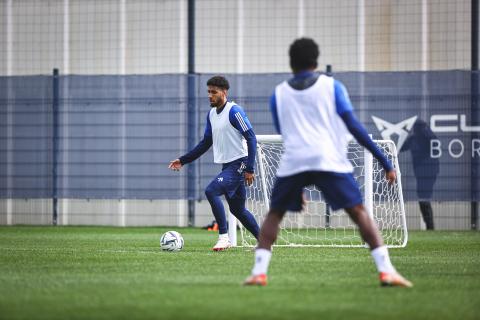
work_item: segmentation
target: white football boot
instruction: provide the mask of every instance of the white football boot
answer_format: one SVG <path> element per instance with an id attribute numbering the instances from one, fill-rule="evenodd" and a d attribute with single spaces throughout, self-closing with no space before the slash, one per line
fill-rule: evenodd
<path id="1" fill-rule="evenodd" d="M 213 251 L 222 251 L 232 247 L 232 245 L 229 239 L 228 234 L 221 234 L 220 233 L 219 238 L 216 244 L 213 248 Z"/>

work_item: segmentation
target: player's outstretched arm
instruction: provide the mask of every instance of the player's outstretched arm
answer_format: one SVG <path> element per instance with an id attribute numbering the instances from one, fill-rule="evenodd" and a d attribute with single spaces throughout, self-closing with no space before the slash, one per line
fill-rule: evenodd
<path id="1" fill-rule="evenodd" d="M 334 88 L 336 109 L 337 113 L 341 118 L 349 131 L 361 145 L 371 152 L 374 157 L 379 161 L 387 173 L 393 170 L 393 166 L 372 140 L 363 126 L 356 118 L 354 114 L 352 105 L 347 91 L 345 87 L 341 82 L 334 80 Z"/>
<path id="2" fill-rule="evenodd" d="M 182 166 L 189 163 L 194 161 L 202 155 L 211 147 L 213 143 L 212 132 L 209 118 L 207 116 L 207 122 L 203 139 L 190 151 L 186 154 L 177 159 L 170 162 L 169 168 L 175 171 L 179 171 Z"/>
<path id="3" fill-rule="evenodd" d="M 347 127 L 349 131 L 361 145 L 371 152 L 374 157 L 378 160 L 386 172 L 395 171 L 391 163 L 380 150 L 369 136 L 367 132 L 363 126 L 356 118 L 352 110 L 344 113 L 341 116 L 341 117 Z"/>

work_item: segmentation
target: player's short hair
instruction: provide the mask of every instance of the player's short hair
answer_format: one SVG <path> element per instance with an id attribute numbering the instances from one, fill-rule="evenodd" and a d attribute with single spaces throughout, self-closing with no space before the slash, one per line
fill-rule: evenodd
<path id="1" fill-rule="evenodd" d="M 301 71 L 306 70 L 317 67 L 317 60 L 319 56 L 320 52 L 318 46 L 313 39 L 307 38 L 299 38 L 294 41 L 291 45 L 289 49 L 290 65 L 293 71 Z"/>
<path id="2" fill-rule="evenodd" d="M 207 86 L 214 86 L 227 90 L 230 88 L 228 80 L 224 77 L 219 75 L 215 75 L 217 76 L 214 76 L 207 81 Z"/>

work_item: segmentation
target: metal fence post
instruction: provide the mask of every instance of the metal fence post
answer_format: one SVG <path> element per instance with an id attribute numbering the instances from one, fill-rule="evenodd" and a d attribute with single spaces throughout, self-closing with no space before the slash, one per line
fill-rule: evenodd
<path id="1" fill-rule="evenodd" d="M 479 68 L 478 46 L 479 36 L 479 21 L 478 17 L 479 11 L 478 0 L 472 0 L 471 3 L 472 6 L 471 11 L 471 69 L 471 108 L 470 112 L 472 125 L 479 125 L 480 122 L 478 108 L 479 108 L 478 101 L 478 96 L 479 76 L 478 72 Z M 478 201 L 477 197 L 479 192 L 478 188 L 479 180 L 478 174 L 479 162 L 478 157 L 472 157 L 471 160 L 471 230 L 478 230 Z M 472 140 L 478 138 L 478 133 L 472 131 L 471 136 Z"/>
<path id="2" fill-rule="evenodd" d="M 188 0 L 188 106 L 187 111 L 188 125 L 187 130 L 188 150 L 191 150 L 195 146 L 197 129 L 196 87 L 195 62 L 195 0 Z M 195 209 L 196 187 L 197 176 L 196 173 L 196 168 L 197 164 L 193 163 L 188 165 L 187 174 L 187 182 L 188 214 L 188 226 L 194 226 L 195 222 Z"/>
<path id="3" fill-rule="evenodd" d="M 59 87 L 59 69 L 55 68 L 53 71 L 53 86 L 52 109 L 52 132 L 53 130 L 52 139 L 52 201 L 53 217 L 52 221 L 53 225 L 57 225 L 58 221 L 58 187 L 57 183 L 58 157 L 58 129 Z"/>

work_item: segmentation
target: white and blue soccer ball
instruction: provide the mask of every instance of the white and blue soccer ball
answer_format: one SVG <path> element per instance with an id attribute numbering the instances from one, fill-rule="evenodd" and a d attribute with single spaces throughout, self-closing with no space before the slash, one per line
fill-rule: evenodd
<path id="1" fill-rule="evenodd" d="M 168 231 L 162 235 L 160 239 L 160 245 L 162 250 L 167 251 L 179 251 L 183 248 L 184 244 L 184 240 L 181 234 L 175 231 Z"/>

